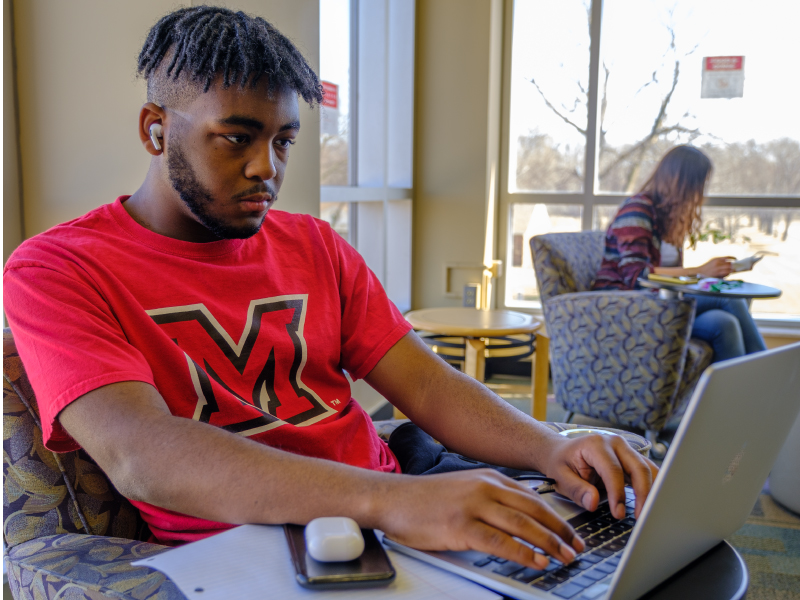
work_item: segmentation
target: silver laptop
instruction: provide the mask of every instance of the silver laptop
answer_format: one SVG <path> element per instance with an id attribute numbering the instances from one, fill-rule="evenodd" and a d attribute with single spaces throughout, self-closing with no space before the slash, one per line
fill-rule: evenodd
<path id="1" fill-rule="evenodd" d="M 714 364 L 703 373 L 638 521 L 633 520 L 633 499 L 629 488 L 627 517 L 620 521 L 608 516 L 607 503 L 592 514 L 554 493 L 542 495 L 583 536 L 588 548 L 570 566 L 554 562 L 543 572 L 477 552 L 423 552 L 384 539 L 389 547 L 472 580 L 488 588 L 516 599 L 566 598 L 627 600 L 638 598 L 718 544 L 741 527 L 752 510 L 772 466 L 800 411 L 800 343 Z"/>

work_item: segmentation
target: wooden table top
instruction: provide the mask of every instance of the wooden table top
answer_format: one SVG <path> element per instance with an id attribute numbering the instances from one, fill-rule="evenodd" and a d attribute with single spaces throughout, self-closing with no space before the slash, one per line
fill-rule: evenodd
<path id="1" fill-rule="evenodd" d="M 416 329 L 447 335 L 477 337 L 492 336 L 499 336 L 533 332 L 541 326 L 541 322 L 529 314 L 506 310 L 491 310 L 485 311 L 472 308 L 460 307 L 447 307 L 416 310 L 410 312 L 405 315 L 406 320 Z"/>

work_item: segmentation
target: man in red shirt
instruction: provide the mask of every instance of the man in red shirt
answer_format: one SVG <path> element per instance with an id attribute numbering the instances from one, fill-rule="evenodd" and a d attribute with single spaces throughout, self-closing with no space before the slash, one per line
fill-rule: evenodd
<path id="1" fill-rule="evenodd" d="M 494 471 L 483 469 L 417 477 L 402 474 L 395 456 L 376 434 L 367 415 L 351 397 L 343 370 L 367 382 L 447 448 L 488 463 L 541 472 L 557 480 L 557 489 L 591 511 L 600 499 L 594 483 L 603 479 L 614 515 L 624 517 L 624 481 L 629 480 L 637 493 L 637 516 L 657 473 L 654 465 L 631 450 L 621 438 L 592 436 L 570 441 L 556 435 L 435 356 L 403 320 L 359 255 L 320 220 L 273 210 L 299 128 L 298 95 L 311 104 L 322 101 L 319 80 L 293 45 L 267 22 L 218 7 L 183 8 L 162 18 L 151 30 L 139 59 L 139 72 L 148 80 L 148 102 L 141 108 L 138 131 L 143 147 L 152 156 L 146 179 L 136 192 L 26 241 L 6 264 L 4 294 L 9 321 L 38 398 L 46 446 L 59 452 L 84 447 L 122 493 L 136 503 L 157 539 L 165 544 L 195 540 L 240 523 L 305 523 L 319 516 L 348 516 L 403 543 L 422 549 L 482 550 L 536 568 L 548 560 L 514 538 L 523 539 L 567 563 L 585 546 L 572 529 L 524 486 Z"/>

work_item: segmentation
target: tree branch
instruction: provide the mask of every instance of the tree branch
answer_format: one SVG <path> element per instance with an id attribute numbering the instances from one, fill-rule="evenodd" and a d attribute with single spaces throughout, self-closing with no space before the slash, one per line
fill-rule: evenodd
<path id="1" fill-rule="evenodd" d="M 604 125 L 607 106 L 608 96 L 607 88 L 610 74 L 610 70 L 604 60 L 603 60 L 604 80 L 602 90 L 600 117 L 600 125 L 599 129 L 600 133 L 600 146 L 601 150 L 605 148 L 606 144 L 606 133 Z"/>
<path id="2" fill-rule="evenodd" d="M 574 128 L 585 137 L 586 135 L 586 131 L 560 112 L 548 99 L 540 88 L 533 77 L 529 81 L 534 85 L 549 109 L 566 123 Z"/>
<path id="3" fill-rule="evenodd" d="M 612 163 L 608 165 L 598 174 L 601 179 L 605 176 L 619 164 L 623 162 L 637 152 L 641 150 L 654 139 L 660 136 L 668 133 L 675 132 L 700 135 L 701 133 L 699 129 L 689 129 L 679 125 L 674 125 L 669 127 L 661 128 L 652 131 L 644 138 L 627 150 L 618 156 Z"/>

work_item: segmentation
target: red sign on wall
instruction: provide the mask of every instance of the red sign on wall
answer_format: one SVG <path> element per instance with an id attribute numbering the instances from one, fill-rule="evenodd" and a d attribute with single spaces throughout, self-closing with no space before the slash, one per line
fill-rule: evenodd
<path id="1" fill-rule="evenodd" d="M 732 70 L 742 70 L 743 58 L 742 56 L 723 56 L 721 57 L 705 57 L 707 71 Z"/>
<path id="2" fill-rule="evenodd" d="M 338 85 L 325 81 L 320 81 L 323 87 L 324 95 L 322 106 L 335 109 L 338 109 Z"/>

